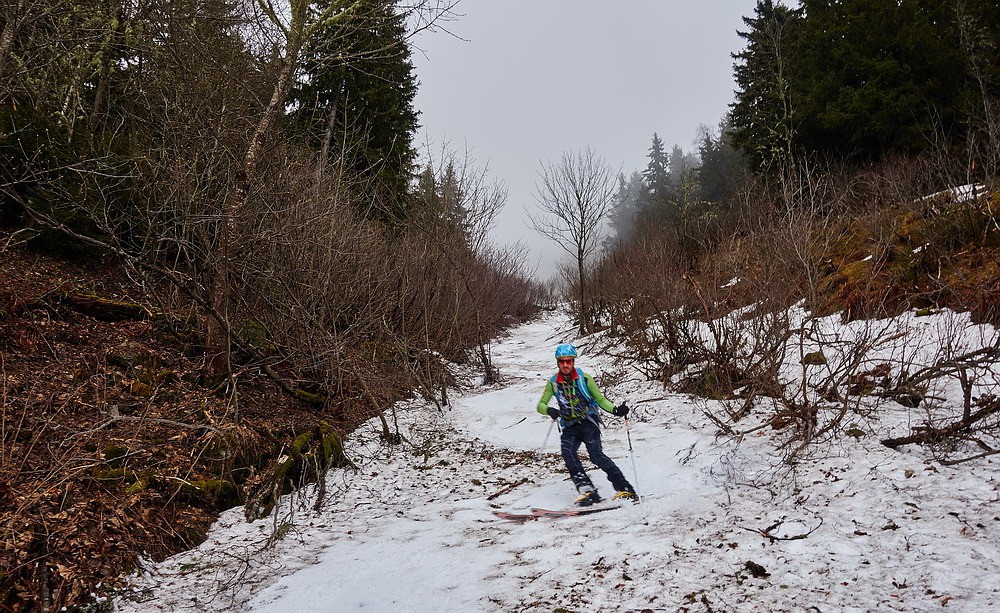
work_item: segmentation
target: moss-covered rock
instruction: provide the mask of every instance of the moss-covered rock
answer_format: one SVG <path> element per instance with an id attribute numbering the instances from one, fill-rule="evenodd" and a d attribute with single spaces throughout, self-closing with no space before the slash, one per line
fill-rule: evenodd
<path id="1" fill-rule="evenodd" d="M 140 482 L 148 483 L 152 478 L 152 474 L 147 472 L 139 472 L 123 467 L 117 468 L 98 468 L 91 471 L 91 477 L 96 480 L 103 481 L 119 481 L 125 484 L 134 484 Z"/>
<path id="2" fill-rule="evenodd" d="M 136 379 L 129 384 L 129 390 L 132 395 L 142 397 L 149 397 L 152 393 L 152 387 L 148 384 Z"/>
<path id="3" fill-rule="evenodd" d="M 341 436 L 330 424 L 322 422 L 309 431 L 298 434 L 264 472 L 247 496 L 245 511 L 247 518 L 251 520 L 268 515 L 273 509 L 279 497 L 292 491 L 299 486 L 317 481 L 330 468 L 352 465 L 344 452 Z"/>
<path id="4" fill-rule="evenodd" d="M 260 322 L 252 319 L 244 322 L 236 327 L 236 335 L 243 343 L 252 346 L 265 353 L 270 353 L 276 350 L 277 346 L 272 339 L 272 336 L 266 326 Z"/>
<path id="5" fill-rule="evenodd" d="M 139 478 L 133 483 L 127 486 L 125 490 L 127 495 L 135 495 L 140 493 L 146 490 L 149 484 L 149 479 L 145 479 Z"/>
<path id="6" fill-rule="evenodd" d="M 105 448 L 102 453 L 102 457 L 106 465 L 111 468 L 120 468 L 122 465 L 125 457 L 128 453 L 128 449 L 117 445 L 112 445 Z"/>
<path id="7" fill-rule="evenodd" d="M 142 305 L 126 301 L 109 299 L 89 293 L 76 292 L 64 295 L 63 300 L 71 305 L 73 309 L 99 320 L 113 322 L 127 320 L 138 320 L 145 319 L 151 316 L 152 312 Z"/>
<path id="8" fill-rule="evenodd" d="M 106 358 L 109 365 L 116 366 L 127 371 L 142 364 L 147 358 L 147 350 L 143 345 L 130 341 L 126 341 L 109 351 Z"/>
<path id="9" fill-rule="evenodd" d="M 176 381 L 179 377 L 176 371 L 171 369 L 165 369 L 161 368 L 156 365 L 150 365 L 142 368 L 136 378 L 140 382 L 150 386 L 158 386 L 168 382 Z"/>

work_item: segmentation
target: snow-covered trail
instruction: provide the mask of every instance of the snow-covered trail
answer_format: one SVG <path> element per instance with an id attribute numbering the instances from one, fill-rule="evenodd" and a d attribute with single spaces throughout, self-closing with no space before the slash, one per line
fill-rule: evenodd
<path id="1" fill-rule="evenodd" d="M 996 610 L 1000 583 L 1000 493 L 990 462 L 948 468 L 924 461 L 923 450 L 890 451 L 871 436 L 830 446 L 823 457 L 791 467 L 782 463 L 768 428 L 759 430 L 739 443 L 714 437 L 716 429 L 693 399 L 669 393 L 583 347 L 578 366 L 595 374 L 611 401 L 630 400 L 637 476 L 633 472 L 621 419 L 607 417 L 603 447 L 644 494 L 643 504 L 584 517 L 516 523 L 493 518 L 491 511 L 564 506 L 576 495 L 558 456 L 558 434 L 553 429 L 541 454 L 550 421 L 533 410 L 546 379 L 553 371 L 552 347 L 573 335 L 566 318 L 552 315 L 520 327 L 492 348 L 503 381 L 488 388 L 472 387 L 452 397 L 452 406 L 442 411 L 418 400 L 395 407 L 406 444 L 390 450 L 379 441 L 377 422 L 366 424 L 347 441 L 360 469 L 335 471 L 328 478 L 335 495 L 316 513 L 307 495 L 289 499 L 277 517 L 246 524 L 240 508 L 224 513 L 202 546 L 163 562 L 135 580 L 135 590 L 116 604 L 123 611 L 253 611 L 257 612 L 428 611 L 618 611 L 645 610 L 736 611 L 754 608 L 773 611 Z M 603 473 L 594 470 L 591 476 L 604 494 L 612 493 Z M 747 562 L 766 568 L 768 576 L 753 577 Z"/>

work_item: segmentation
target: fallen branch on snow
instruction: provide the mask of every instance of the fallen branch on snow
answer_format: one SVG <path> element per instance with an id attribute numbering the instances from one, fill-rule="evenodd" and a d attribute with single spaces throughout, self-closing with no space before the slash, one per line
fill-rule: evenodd
<path id="1" fill-rule="evenodd" d="M 763 529 L 749 528 L 743 527 L 748 531 L 756 533 L 767 538 L 772 542 L 777 541 L 788 541 L 805 539 L 817 530 L 823 525 L 824 521 L 822 517 L 818 517 L 819 522 L 816 526 L 804 533 L 790 536 L 776 536 L 771 533 L 784 523 L 784 519 L 779 520 L 770 526 Z"/>
<path id="2" fill-rule="evenodd" d="M 882 440 L 881 443 L 887 447 L 894 448 L 904 445 L 915 443 L 931 444 L 963 432 L 976 423 L 1000 411 L 1000 400 L 994 400 L 967 417 L 941 428 L 936 428 L 925 426 L 914 428 L 913 433 L 907 436 Z"/>
<path id="3" fill-rule="evenodd" d="M 491 495 L 487 497 L 487 500 L 492 500 L 512 490 L 517 487 L 526 483 L 530 480 L 526 478 L 524 478 L 507 486 Z"/>

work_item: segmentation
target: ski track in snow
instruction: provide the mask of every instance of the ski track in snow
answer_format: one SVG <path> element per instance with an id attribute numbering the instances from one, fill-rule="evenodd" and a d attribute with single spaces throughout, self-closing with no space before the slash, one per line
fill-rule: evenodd
<path id="1" fill-rule="evenodd" d="M 394 410 L 407 442 L 391 450 L 379 441 L 377 419 L 364 425 L 346 441 L 359 469 L 329 472 L 330 498 L 314 513 L 310 491 L 288 496 L 274 517 L 249 523 L 240 508 L 224 512 L 202 546 L 145 568 L 114 603 L 118 611 L 252 611 L 258 613 L 385 611 L 653 611 L 940 611 L 989 611 L 1000 606 L 1000 497 L 994 461 L 986 459 L 949 468 L 932 461 L 927 450 L 913 445 L 892 451 L 878 443 L 879 436 L 840 439 L 793 467 L 783 463 L 775 432 L 765 427 L 737 442 L 715 436 L 716 428 L 702 413 L 707 403 L 672 393 L 602 356 L 588 354 L 586 339 L 578 366 L 595 374 L 613 403 L 627 398 L 634 411 L 630 426 L 641 505 L 580 517 L 519 523 L 494 518 L 490 511 L 564 507 L 576 496 L 558 453 L 558 433 L 533 408 L 553 368 L 552 347 L 573 337 L 568 319 L 553 314 L 519 327 L 491 348 L 503 381 L 487 388 L 471 386 L 454 396 L 443 412 L 423 401 L 400 402 Z M 635 479 L 622 419 L 605 418 L 604 447 L 630 480 Z M 919 417 L 898 406 L 896 435 Z M 605 496 L 613 493 L 602 472 L 590 472 Z M 755 578 L 746 566 L 749 560 L 765 568 L 769 575 Z M 522 480 L 527 481 L 490 501 L 488 497 Z"/>

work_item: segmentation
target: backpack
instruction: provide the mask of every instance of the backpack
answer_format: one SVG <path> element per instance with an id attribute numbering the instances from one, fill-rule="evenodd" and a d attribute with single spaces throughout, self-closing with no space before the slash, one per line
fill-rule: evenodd
<path id="1" fill-rule="evenodd" d="M 570 406 L 569 401 L 560 391 L 560 387 L 558 382 L 559 374 L 558 372 L 549 379 L 556 394 L 556 399 L 564 418 L 572 422 L 581 420 L 587 415 L 597 413 L 597 404 L 589 390 L 586 381 L 584 373 L 581 369 L 575 368 L 576 374 L 575 384 L 577 392 L 583 402 L 575 407 Z"/>

